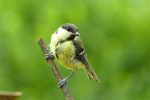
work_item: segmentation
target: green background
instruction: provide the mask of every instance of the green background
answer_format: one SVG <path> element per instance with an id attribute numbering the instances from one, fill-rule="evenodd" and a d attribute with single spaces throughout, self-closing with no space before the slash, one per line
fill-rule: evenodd
<path id="1" fill-rule="evenodd" d="M 61 24 L 69 22 L 75 24 L 79 27 L 82 40 L 83 40 L 90 63 L 100 78 L 100 84 L 87 78 L 85 72 L 81 69 L 68 81 L 68 85 L 72 94 L 75 98 L 75 100 L 149 100 L 150 98 L 150 27 L 150 0 L 71 0 L 8 0 L 0 0 L 0 91 L 20 91 L 24 94 L 17 100 L 65 100 L 65 99 L 61 91 L 57 88 L 57 84 L 45 61 L 37 43 L 38 38 L 42 37 L 48 45 L 51 35 Z M 65 69 L 56 62 L 60 71 L 65 78 L 71 71 Z"/>

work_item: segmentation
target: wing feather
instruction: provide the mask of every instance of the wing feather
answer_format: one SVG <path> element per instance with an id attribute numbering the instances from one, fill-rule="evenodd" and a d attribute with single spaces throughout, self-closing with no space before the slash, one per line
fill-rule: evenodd
<path id="1" fill-rule="evenodd" d="M 86 59 L 85 54 L 85 50 L 81 39 L 77 36 L 77 38 L 76 36 L 73 42 L 76 49 L 75 52 L 75 56 L 77 60 L 81 61 L 84 65 L 89 66 L 88 61 Z"/>
<path id="2" fill-rule="evenodd" d="M 75 58 L 83 63 L 85 65 L 83 67 L 87 74 L 90 80 L 91 79 L 96 79 L 99 83 L 99 79 L 94 71 L 90 66 L 87 59 L 84 48 L 83 44 L 80 38 L 78 36 L 76 37 L 75 38 L 73 41 L 75 48 Z"/>

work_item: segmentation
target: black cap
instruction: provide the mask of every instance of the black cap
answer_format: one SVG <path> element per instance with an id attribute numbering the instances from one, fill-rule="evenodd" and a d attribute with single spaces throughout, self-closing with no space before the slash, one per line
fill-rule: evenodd
<path id="1" fill-rule="evenodd" d="M 78 32 L 78 27 L 75 25 L 70 23 L 66 23 L 60 26 L 64 29 L 65 29 L 70 32 L 74 33 Z"/>

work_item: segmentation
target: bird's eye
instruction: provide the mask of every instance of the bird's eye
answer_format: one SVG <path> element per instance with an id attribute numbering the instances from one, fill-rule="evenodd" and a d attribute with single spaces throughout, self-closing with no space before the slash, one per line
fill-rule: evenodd
<path id="1" fill-rule="evenodd" d="M 70 32 L 71 30 L 71 28 L 69 28 L 66 30 Z"/>

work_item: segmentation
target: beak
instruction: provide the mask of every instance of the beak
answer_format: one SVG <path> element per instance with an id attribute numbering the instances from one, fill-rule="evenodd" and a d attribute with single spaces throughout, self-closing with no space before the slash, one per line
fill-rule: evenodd
<path id="1" fill-rule="evenodd" d="M 76 36 L 78 36 L 81 35 L 77 32 L 73 34 Z"/>

